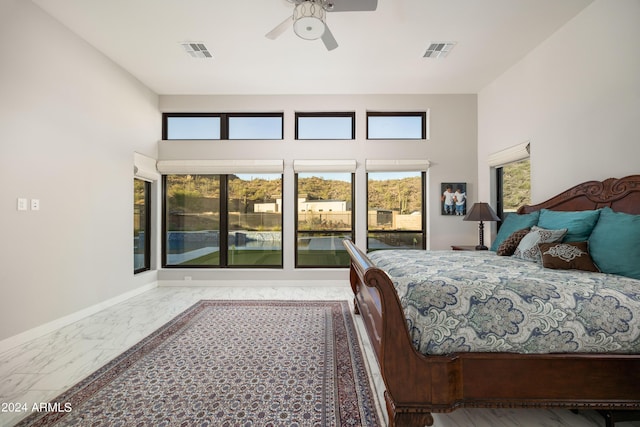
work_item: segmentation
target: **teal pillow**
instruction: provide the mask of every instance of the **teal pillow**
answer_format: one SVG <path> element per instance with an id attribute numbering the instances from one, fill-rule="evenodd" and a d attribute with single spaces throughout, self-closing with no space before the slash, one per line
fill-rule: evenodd
<path id="1" fill-rule="evenodd" d="M 598 220 L 589 239 L 589 249 L 592 259 L 602 272 L 616 274 L 633 278 L 640 279 L 640 215 L 634 215 L 615 212 L 608 207 L 602 209 Z"/>
<path id="2" fill-rule="evenodd" d="M 536 211 L 531 213 L 521 215 L 513 213 L 507 215 L 504 221 L 501 225 L 497 235 L 491 246 L 490 250 L 496 251 L 497 249 L 503 241 L 517 231 L 526 228 L 530 228 L 533 226 L 537 225 L 540 212 Z"/>
<path id="3" fill-rule="evenodd" d="M 562 242 L 579 242 L 588 240 L 597 222 L 600 215 L 600 210 L 570 211 L 554 211 L 546 209 L 541 209 L 540 216 L 537 225 L 542 228 L 549 229 L 561 229 L 566 228 L 568 231 Z"/>

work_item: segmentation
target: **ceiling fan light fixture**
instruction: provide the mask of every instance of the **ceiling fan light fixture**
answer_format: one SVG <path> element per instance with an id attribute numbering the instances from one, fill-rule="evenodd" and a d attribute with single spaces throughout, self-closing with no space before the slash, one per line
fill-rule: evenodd
<path id="1" fill-rule="evenodd" d="M 325 31 L 325 20 L 326 12 L 322 5 L 313 0 L 306 0 L 296 5 L 294 11 L 293 18 L 294 22 L 293 27 L 294 31 L 298 37 L 307 40 L 314 40 L 322 37 Z"/>

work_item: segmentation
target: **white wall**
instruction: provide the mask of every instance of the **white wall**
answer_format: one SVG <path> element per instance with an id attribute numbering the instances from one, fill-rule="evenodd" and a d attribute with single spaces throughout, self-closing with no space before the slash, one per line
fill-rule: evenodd
<path id="1" fill-rule="evenodd" d="M 428 159 L 432 164 L 428 176 L 428 214 L 430 248 L 435 249 L 449 249 L 451 244 L 477 244 L 477 223 L 463 222 L 460 218 L 440 216 L 439 205 L 440 182 L 467 182 L 470 203 L 477 201 L 476 168 L 477 103 L 476 95 L 382 95 L 284 96 L 160 96 L 160 109 L 164 112 L 284 112 L 284 139 L 280 141 L 166 141 L 159 144 L 159 159 L 285 159 L 283 220 L 284 238 L 283 244 L 284 266 L 283 270 L 249 271 L 168 269 L 160 272 L 159 279 L 180 280 L 187 274 L 195 280 L 258 279 L 308 279 L 347 280 L 344 269 L 323 271 L 294 268 L 294 178 L 292 165 L 294 159 L 353 159 L 357 160 L 355 205 L 356 213 L 356 240 L 361 247 L 365 246 L 366 226 L 366 179 L 364 167 L 365 159 Z M 430 141 L 382 141 L 366 140 L 366 111 L 425 111 L 430 110 L 431 124 Z M 356 111 L 356 141 L 295 141 L 294 136 L 294 114 L 298 111 L 303 112 L 328 111 Z"/>
<path id="2" fill-rule="evenodd" d="M 639 173 L 640 145 L 640 0 L 597 0 L 519 62 L 478 94 L 478 176 L 480 198 L 488 199 L 491 191 L 490 175 L 486 160 L 490 153 L 530 140 L 531 144 L 532 203 L 542 202 L 563 190 L 587 180 L 599 180 Z"/>
<path id="3" fill-rule="evenodd" d="M 161 123 L 157 96 L 101 54 L 77 37 L 30 2 L 22 0 L 0 0 L 0 215 L 2 227 L 2 242 L 0 246 L 0 340 L 9 337 L 155 282 L 157 274 L 153 272 L 133 277 L 132 238 L 133 216 L 132 198 L 133 152 L 138 151 L 155 157 Z M 41 211 L 17 212 L 16 205 L 17 197 L 40 199 Z"/>

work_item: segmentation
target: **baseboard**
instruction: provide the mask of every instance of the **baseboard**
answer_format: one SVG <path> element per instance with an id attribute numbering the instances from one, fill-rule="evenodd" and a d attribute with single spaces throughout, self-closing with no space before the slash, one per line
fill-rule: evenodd
<path id="1" fill-rule="evenodd" d="M 97 313 L 105 309 L 120 303 L 154 288 L 158 287 L 158 281 L 146 284 L 135 289 L 71 314 L 57 319 L 0 341 L 0 353 L 23 344 L 59 329 L 87 317 Z"/>
<path id="2" fill-rule="evenodd" d="M 298 280 L 158 280 L 158 287 L 227 287 L 231 286 L 268 287 L 302 287 L 306 286 L 317 287 L 343 287 L 348 286 L 348 281 L 344 280 L 308 280 L 304 281 Z"/>

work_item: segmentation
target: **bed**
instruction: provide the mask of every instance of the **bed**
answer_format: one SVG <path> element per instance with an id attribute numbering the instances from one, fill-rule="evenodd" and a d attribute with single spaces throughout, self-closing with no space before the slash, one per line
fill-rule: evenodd
<path id="1" fill-rule="evenodd" d="M 440 280 L 446 269 L 444 258 L 437 258 L 443 265 L 428 273 L 421 272 L 420 261 L 415 260 L 408 271 L 398 272 L 393 259 L 411 259 L 406 252 L 385 258 L 384 251 L 375 251 L 368 255 L 346 239 L 344 244 L 351 258 L 350 282 L 355 298 L 355 310 L 362 318 L 385 384 L 385 400 L 390 426 L 421 426 L 433 424 L 432 413 L 449 412 L 459 408 L 543 408 L 596 409 L 612 414 L 640 410 L 640 311 L 635 311 L 640 303 L 640 279 L 620 274 L 600 269 L 603 273 L 568 270 L 568 279 L 562 276 L 565 272 L 553 269 L 550 276 L 552 290 L 575 289 L 581 282 L 599 281 L 595 288 L 615 283 L 627 299 L 623 303 L 607 294 L 599 300 L 618 301 L 611 306 L 615 312 L 613 329 L 626 329 L 624 336 L 612 338 L 593 326 L 580 326 L 575 317 L 589 315 L 586 295 L 574 297 L 577 314 L 565 312 L 564 317 L 572 317 L 573 335 L 548 321 L 544 327 L 521 326 L 530 331 L 535 329 L 538 338 L 535 345 L 517 337 L 511 343 L 500 339 L 513 335 L 509 327 L 521 321 L 518 309 L 528 318 L 526 308 L 512 307 L 517 319 L 498 324 L 503 333 L 477 333 L 482 338 L 489 338 L 502 344 L 490 348 L 455 336 L 455 327 L 433 330 L 415 325 L 408 308 L 437 320 L 437 309 L 448 305 L 446 298 L 462 299 L 463 295 L 444 289 L 448 284 Z M 605 241 L 616 234 L 605 228 L 606 221 L 621 219 L 622 233 L 626 233 L 628 220 L 633 228 L 640 222 L 640 174 L 623 178 L 584 182 L 540 204 L 520 207 L 515 218 L 533 216 L 551 218 L 551 223 L 568 215 L 590 215 L 597 210 L 599 217 L 587 237 L 594 259 L 601 238 Z M 492 251 L 463 252 L 457 251 L 434 251 L 430 255 L 447 256 L 444 252 L 461 258 L 451 262 L 457 265 L 489 264 L 496 271 L 501 270 L 508 257 L 501 257 Z M 491 276 L 485 281 L 459 274 L 453 279 L 473 285 L 467 293 L 473 301 L 466 301 L 469 319 L 479 314 L 478 301 L 488 302 L 489 298 L 484 292 L 496 285 Z M 536 263 L 518 259 L 524 270 L 513 274 L 537 279 L 535 269 L 551 270 Z M 414 292 L 430 302 L 432 309 L 416 308 L 406 301 L 407 293 Z M 627 260 L 639 254 L 631 231 L 632 246 L 621 245 L 617 259 Z M 560 346 L 541 348 L 551 335 L 564 337 Z M 495 280 L 505 283 L 511 293 L 517 287 L 517 280 L 508 277 Z M 529 303 L 537 303 L 545 310 L 549 298 L 529 298 Z M 499 309 L 498 305 L 484 305 L 485 312 Z M 614 251 L 601 249 L 601 257 L 609 257 Z M 640 265 L 640 259 L 635 259 L 630 265 Z M 461 319 L 468 327 L 472 320 Z M 475 331 L 483 329 L 475 321 Z M 434 342 L 448 344 L 437 347 Z M 415 251 L 429 255 L 430 251 Z"/>

